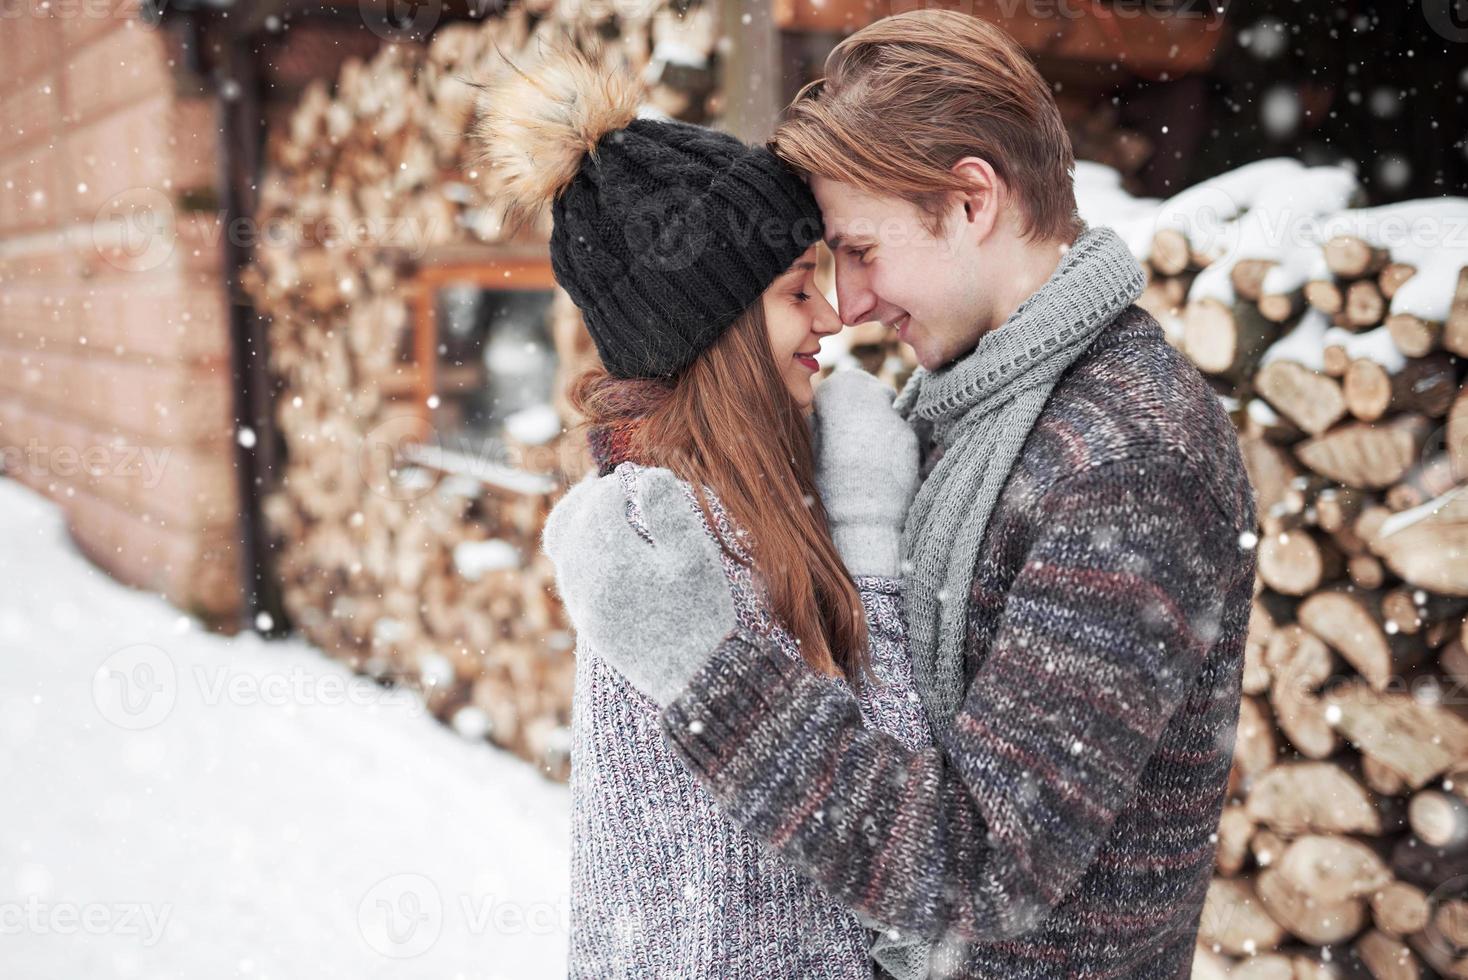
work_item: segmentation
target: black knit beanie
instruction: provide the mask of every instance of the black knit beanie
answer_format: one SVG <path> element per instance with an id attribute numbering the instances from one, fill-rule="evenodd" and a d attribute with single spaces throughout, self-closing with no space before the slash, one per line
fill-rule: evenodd
<path id="1" fill-rule="evenodd" d="M 562 53 L 502 88 L 489 88 L 481 99 L 477 137 L 512 206 L 533 206 L 553 196 L 551 256 L 555 277 L 579 307 L 601 359 L 610 373 L 623 378 L 666 378 L 678 374 L 714 342 L 824 232 L 819 208 L 806 183 L 765 147 L 750 147 L 731 135 L 686 123 L 635 118 L 637 98 L 634 87 L 575 53 Z"/>

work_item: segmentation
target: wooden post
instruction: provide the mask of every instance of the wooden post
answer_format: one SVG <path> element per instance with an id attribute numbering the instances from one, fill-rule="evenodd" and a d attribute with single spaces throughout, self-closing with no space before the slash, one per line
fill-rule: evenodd
<path id="1" fill-rule="evenodd" d="M 722 33 L 729 43 L 720 53 L 721 73 L 720 84 L 724 99 L 723 125 L 729 132 L 747 142 L 762 142 L 772 135 L 784 106 L 783 85 L 782 35 L 777 26 L 772 0 L 745 0 L 741 3 L 721 3 Z"/>

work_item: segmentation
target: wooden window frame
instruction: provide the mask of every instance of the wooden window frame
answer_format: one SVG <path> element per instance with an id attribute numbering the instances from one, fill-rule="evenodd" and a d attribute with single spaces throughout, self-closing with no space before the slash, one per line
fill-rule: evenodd
<path id="1" fill-rule="evenodd" d="M 461 247 L 436 251 L 419 263 L 411 281 L 410 322 L 412 358 L 411 367 L 403 365 L 405 377 L 387 386 L 389 397 L 403 400 L 420 419 L 423 438 L 431 430 L 433 414 L 428 402 L 437 393 L 439 332 L 437 321 L 436 296 L 444 286 L 466 284 L 490 291 L 554 290 L 556 286 L 548 251 L 486 249 L 482 247 Z"/>

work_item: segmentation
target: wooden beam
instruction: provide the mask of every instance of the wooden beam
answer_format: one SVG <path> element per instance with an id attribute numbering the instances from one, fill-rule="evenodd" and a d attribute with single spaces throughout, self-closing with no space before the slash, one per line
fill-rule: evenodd
<path id="1" fill-rule="evenodd" d="M 720 88 L 725 109 L 722 115 L 723 128 L 746 142 L 761 143 L 772 135 L 784 106 L 782 90 L 782 41 L 773 6 L 787 0 L 746 0 L 742 3 L 722 3 L 720 12 L 723 36 L 730 44 L 720 51 Z"/>

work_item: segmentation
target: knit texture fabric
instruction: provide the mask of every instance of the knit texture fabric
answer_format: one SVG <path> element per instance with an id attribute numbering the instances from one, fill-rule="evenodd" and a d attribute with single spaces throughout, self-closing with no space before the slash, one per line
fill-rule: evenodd
<path id="1" fill-rule="evenodd" d="M 1233 427 L 1204 379 L 1166 340 L 1149 314 L 1129 306 L 1061 378 L 1032 428 L 990 517 L 982 549 L 966 583 L 967 633 L 962 664 L 965 695 L 934 749 L 917 751 L 866 728 L 850 694 L 814 683 L 757 636 L 735 636 L 722 645 L 663 714 L 663 729 L 681 757 L 730 814 L 845 903 L 878 923 L 934 939 L 933 976 L 1012 980 L 1079 979 L 1186 980 L 1211 869 L 1237 724 L 1255 559 L 1248 543 L 1256 512 Z"/>
<path id="2" fill-rule="evenodd" d="M 932 726 L 940 730 L 955 715 L 965 688 L 962 667 L 967 589 L 992 509 L 1020 451 L 1059 378 L 1086 350 L 1105 326 L 1140 295 L 1145 284 L 1144 272 L 1116 232 L 1102 226 L 1083 230 L 1049 279 L 966 357 L 938 371 L 917 370 L 893 406 L 916 427 L 921 444 L 941 446 L 941 459 L 923 481 L 905 522 L 906 592 L 914 673 Z"/>
<path id="3" fill-rule="evenodd" d="M 729 134 L 686 123 L 638 119 L 604 136 L 554 204 L 550 250 L 554 276 L 580 309 L 603 364 L 614 376 L 655 378 L 676 376 L 723 333 L 824 232 L 819 208 L 806 183 L 765 147 L 751 147 Z"/>
<path id="4" fill-rule="evenodd" d="M 601 980 L 612 978 L 828 978 L 867 980 L 873 975 L 871 948 L 876 936 L 850 911 L 730 819 L 678 759 L 658 728 L 659 706 L 632 686 L 582 641 L 578 646 L 572 720 L 571 977 Z M 877 682 L 864 684 L 856 709 L 864 725 L 912 751 L 932 744 L 907 664 L 900 592 L 895 579 L 856 578 L 869 626 L 872 669 Z M 752 570 L 727 556 L 723 560 L 742 634 L 761 637 L 785 668 L 822 690 L 851 694 L 843 680 L 818 675 L 803 663 L 793 637 L 776 622 Z M 642 527 L 634 490 L 639 466 L 623 461 L 605 479 L 621 481 L 627 493 L 629 520 Z M 711 496 L 715 525 L 743 559 L 726 510 Z M 690 485 L 687 506 L 698 510 Z"/>

